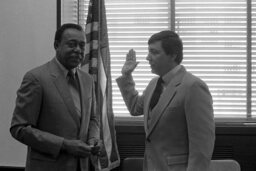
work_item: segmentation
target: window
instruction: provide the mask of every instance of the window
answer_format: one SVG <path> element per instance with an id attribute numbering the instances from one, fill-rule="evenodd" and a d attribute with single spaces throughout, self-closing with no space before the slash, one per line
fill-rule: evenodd
<path id="1" fill-rule="evenodd" d="M 215 118 L 242 118 L 247 119 L 256 116 L 256 48 L 256 2 L 248 0 L 154 0 L 105 0 L 108 26 L 111 58 L 111 70 L 113 86 L 113 109 L 116 116 L 130 116 L 124 103 L 115 80 L 121 73 L 121 69 L 125 60 L 126 54 L 131 47 L 137 51 L 137 59 L 140 63 L 133 74 L 136 84 L 137 90 L 141 93 L 154 75 L 151 73 L 150 68 L 146 60 L 147 50 L 147 40 L 152 34 L 165 29 L 171 29 L 177 32 L 182 38 L 184 47 L 184 59 L 182 64 L 187 68 L 187 70 L 198 76 L 207 83 L 213 96 Z M 88 0 L 61 0 L 61 15 L 62 23 L 69 22 L 75 22 L 85 27 L 88 4 Z"/>
<path id="2" fill-rule="evenodd" d="M 175 29 L 182 37 L 184 44 L 184 60 L 183 64 L 187 67 L 187 69 L 207 82 L 214 100 L 214 111 L 216 117 L 246 117 L 247 112 L 246 97 L 247 83 L 246 85 L 247 74 L 246 70 L 247 54 L 247 7 L 246 0 L 203 0 L 199 1 L 177 0 L 175 6 Z"/>

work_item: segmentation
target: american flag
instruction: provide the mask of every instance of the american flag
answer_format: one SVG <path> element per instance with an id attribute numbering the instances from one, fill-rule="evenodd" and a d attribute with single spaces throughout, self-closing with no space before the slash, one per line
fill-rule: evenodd
<path id="1" fill-rule="evenodd" d="M 114 122 L 114 118 L 112 106 L 112 88 L 110 66 L 110 57 L 107 26 L 104 0 L 90 0 L 85 31 L 86 36 L 86 40 L 85 61 L 82 65 L 82 68 L 88 69 L 88 72 L 93 76 L 95 83 L 98 109 L 101 115 L 101 133 L 100 135 L 103 142 L 104 148 L 104 155 L 99 157 L 93 162 L 96 170 L 107 171 L 117 167 L 120 165 L 120 159 L 117 147 L 116 140 L 116 135 Z"/>

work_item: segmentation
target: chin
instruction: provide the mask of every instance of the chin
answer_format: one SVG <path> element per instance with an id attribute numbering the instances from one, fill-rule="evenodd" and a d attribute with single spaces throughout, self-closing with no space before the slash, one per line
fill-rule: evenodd
<path id="1" fill-rule="evenodd" d="M 79 60 L 80 61 L 76 60 L 74 61 L 72 61 L 72 65 L 76 67 L 82 62 Z"/>
<path id="2" fill-rule="evenodd" d="M 78 67 L 79 64 L 73 64 L 68 67 L 72 69 L 73 69 L 77 67 Z"/>
<path id="3" fill-rule="evenodd" d="M 156 70 L 151 69 L 151 73 L 156 74 L 158 74 L 154 71 Z"/>

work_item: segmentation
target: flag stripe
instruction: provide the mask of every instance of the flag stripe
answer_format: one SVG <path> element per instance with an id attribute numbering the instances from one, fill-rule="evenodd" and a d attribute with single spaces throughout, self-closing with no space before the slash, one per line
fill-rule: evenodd
<path id="1" fill-rule="evenodd" d="M 98 31 L 99 25 L 98 26 L 98 21 L 96 21 L 92 23 L 89 23 L 85 26 L 89 28 L 85 30 L 86 35 L 89 35 L 90 37 L 91 32 L 96 31 Z"/>

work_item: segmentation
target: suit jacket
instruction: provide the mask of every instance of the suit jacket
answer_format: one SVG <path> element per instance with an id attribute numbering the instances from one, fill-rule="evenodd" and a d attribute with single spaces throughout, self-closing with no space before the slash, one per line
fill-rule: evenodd
<path id="1" fill-rule="evenodd" d="M 146 136 L 144 163 L 144 171 L 206 171 L 208 170 L 214 146 L 215 134 L 215 128 L 212 103 L 212 98 L 207 86 L 203 81 L 186 71 L 184 67 L 182 66 L 172 79 L 162 94 L 156 106 L 150 111 L 149 110 L 149 106 L 151 98 L 157 82 L 158 77 L 151 80 L 151 81 L 140 97 L 134 87 L 135 84 L 131 76 L 129 77 L 120 77 L 116 80 L 120 89 L 125 102 L 131 114 L 136 116 L 139 115 L 144 115 L 144 125 Z M 152 119 L 148 120 L 149 111 Z"/>
<path id="2" fill-rule="evenodd" d="M 13 137 L 28 146 L 26 166 L 26 171 L 68 171 L 75 170 L 78 166 L 78 159 L 61 151 L 61 149 L 64 138 L 69 139 L 80 139 L 85 142 L 92 138 L 99 138 L 99 117 L 96 112 L 94 88 L 94 83 L 92 77 L 86 73 L 78 69 L 77 72 L 80 84 L 81 92 L 81 118 L 76 112 L 74 103 L 67 84 L 66 77 L 55 59 L 26 73 L 23 79 L 21 86 L 17 92 L 16 106 L 14 111 L 10 130 Z M 88 158 L 80 158 L 81 171 L 88 171 Z"/>

